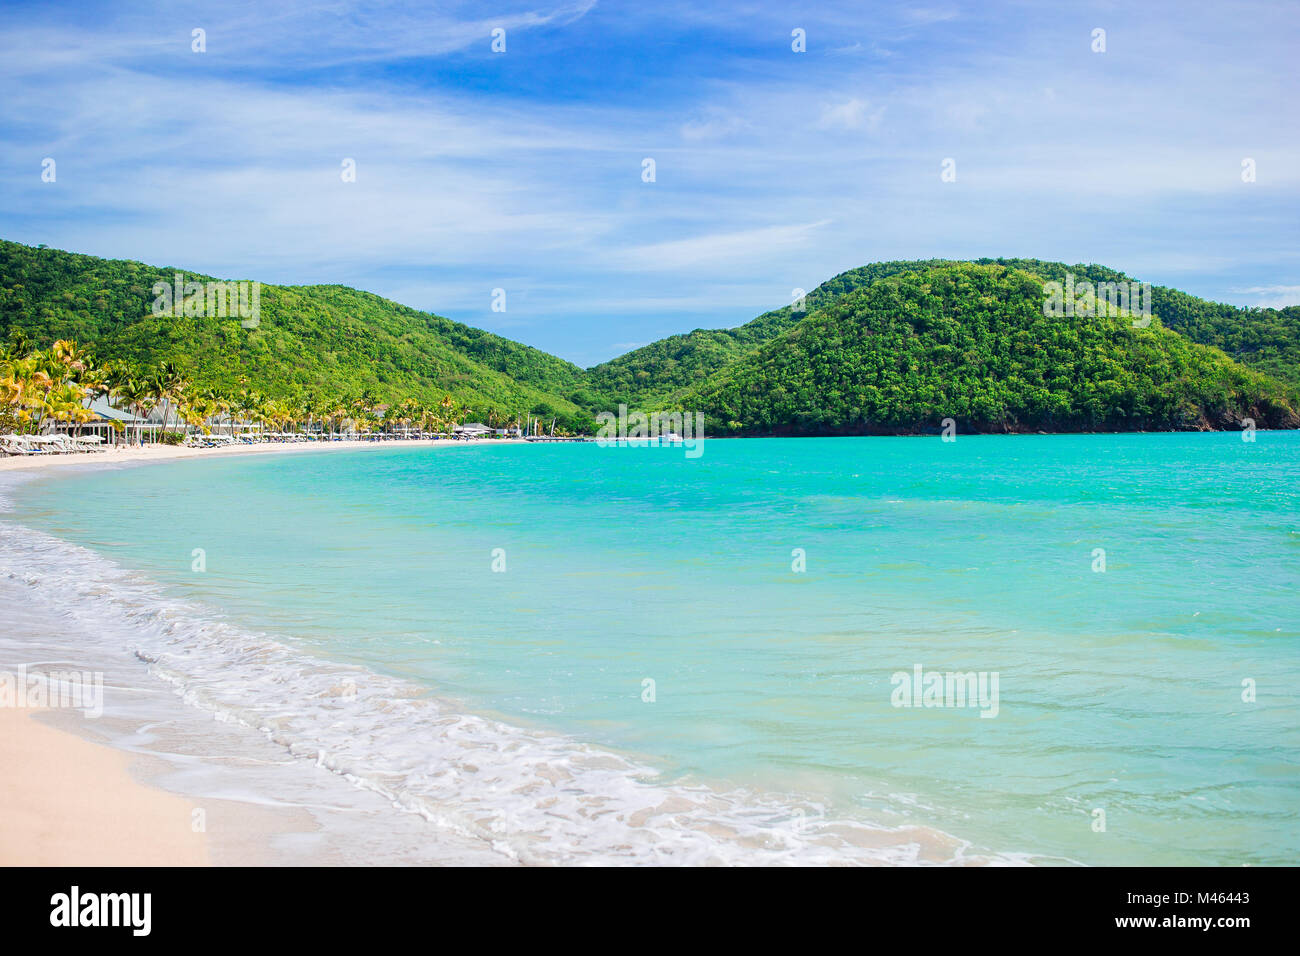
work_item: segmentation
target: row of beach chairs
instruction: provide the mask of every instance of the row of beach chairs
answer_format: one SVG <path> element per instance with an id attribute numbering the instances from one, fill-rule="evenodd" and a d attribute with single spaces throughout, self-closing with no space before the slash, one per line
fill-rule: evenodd
<path id="1" fill-rule="evenodd" d="M 0 434 L 0 455 L 15 457 L 41 456 L 96 452 L 105 451 L 102 436 L 73 436 L 64 434 L 40 435 Z"/>

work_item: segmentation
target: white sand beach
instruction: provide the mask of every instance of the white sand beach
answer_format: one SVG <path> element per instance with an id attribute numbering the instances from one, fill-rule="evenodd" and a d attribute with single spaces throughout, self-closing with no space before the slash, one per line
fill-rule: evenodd
<path id="1" fill-rule="evenodd" d="M 237 444 L 226 447 L 200 448 L 160 444 L 146 444 L 142 446 L 119 446 L 98 452 L 46 455 L 26 457 L 0 457 L 0 472 L 36 470 L 93 464 L 143 464 L 199 458 L 214 458 L 241 455 L 291 454 L 309 452 L 375 450 L 418 447 L 455 448 L 475 445 L 528 444 L 527 440 L 502 438 L 470 442 L 443 440 L 417 440 L 383 441 L 348 440 L 324 442 Z"/>
<path id="2" fill-rule="evenodd" d="M 42 669 L 102 674 L 102 716 L 62 707 L 37 712 L 2 706 L 6 783 L 0 786 L 0 863 L 173 863 L 177 865 L 510 865 L 586 859 L 592 844 L 605 860 L 689 860 L 710 863 L 787 858 L 796 851 L 828 863 L 979 863 L 985 856 L 965 857 L 962 841 L 927 825 L 886 827 L 839 821 L 804 834 L 800 827 L 817 810 L 800 804 L 796 816 L 782 794 L 752 802 L 747 791 L 656 784 L 644 765 L 544 729 L 508 727 L 494 716 L 471 713 L 406 681 L 350 663 L 322 659 L 164 597 L 156 585 L 26 518 L 19 525 L 0 517 L 0 677 Z M 5 461 L 0 490 L 57 479 L 48 468 L 114 469 L 186 459 L 413 447 L 417 442 L 266 444 L 204 450 L 171 447 Z M 427 446 L 468 449 L 476 444 L 440 441 Z"/>
<path id="3" fill-rule="evenodd" d="M 0 706 L 0 765 L 6 769 L 0 784 L 0 865 L 190 866 L 231 865 L 506 864 L 510 862 L 480 842 L 437 828 L 414 814 L 395 812 L 389 801 L 290 755 L 252 728 L 214 720 L 212 715 L 182 701 L 138 659 L 107 659 L 90 652 L 71 658 L 80 643 L 72 625 L 29 596 L 13 576 L 0 576 L 0 607 L 5 608 L 0 637 L 0 674 L 10 676 L 55 659 L 65 668 L 105 674 L 104 713 L 95 719 L 74 708 Z M 350 442 L 263 444 L 207 449 L 161 446 L 0 460 L 0 473 L 115 467 L 230 456 L 377 450 L 395 446 L 467 447 L 469 443 L 446 441 Z"/>
<path id="4" fill-rule="evenodd" d="M 6 769 L 0 788 L 0 865 L 74 866 L 157 866 L 205 865 L 210 862 L 206 837 L 191 825 L 192 808 L 186 799 L 136 781 L 126 754 L 45 724 L 38 709 L 0 708 L 0 762 Z"/>

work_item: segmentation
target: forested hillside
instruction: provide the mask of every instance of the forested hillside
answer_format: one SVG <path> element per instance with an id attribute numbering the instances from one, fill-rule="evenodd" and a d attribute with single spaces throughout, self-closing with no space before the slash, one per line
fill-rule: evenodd
<path id="1" fill-rule="evenodd" d="M 613 405 L 621 401 L 633 406 L 675 402 L 679 392 L 700 384 L 722 368 L 790 328 L 821 306 L 886 277 L 952 264 L 952 260 L 913 260 L 874 263 L 850 270 L 824 282 L 805 297 L 806 313 L 797 313 L 789 306 L 764 314 L 736 329 L 698 330 L 656 341 L 591 369 L 591 387 Z M 1152 311 L 1162 323 L 1198 343 L 1217 346 L 1239 361 L 1300 387 L 1300 306 L 1283 309 L 1246 309 L 1200 299 L 1174 289 L 1154 285 L 1151 290 Z M 974 260 L 979 265 L 997 264 L 1034 274 L 1046 281 L 1064 282 L 1067 274 L 1095 283 L 1132 281 L 1132 277 L 1105 266 L 1002 258 Z"/>
<path id="2" fill-rule="evenodd" d="M 239 319 L 153 315 L 153 283 L 171 283 L 177 271 L 192 280 L 206 282 L 212 277 L 123 260 L 109 260 L 0 241 L 0 333 L 17 328 L 39 344 L 67 338 L 93 350 L 99 358 L 149 368 L 168 361 L 205 386 L 229 390 L 245 385 L 271 395 L 340 398 L 369 395 L 383 404 L 409 399 L 431 403 L 447 395 L 482 415 L 495 408 L 502 414 L 540 412 L 571 416 L 578 410 L 570 398 L 586 378 L 582 369 L 537 349 L 343 286 L 261 286 L 258 327 L 246 329 Z"/>
<path id="3" fill-rule="evenodd" d="M 807 294 L 803 312 L 786 305 L 735 329 L 700 330 L 663 339 L 589 370 L 509 339 L 344 286 L 261 286 L 259 320 L 253 328 L 238 318 L 154 315 L 154 285 L 180 273 L 205 283 L 210 277 L 124 260 L 111 260 L 0 241 L 0 336 L 40 348 L 69 342 L 103 369 L 105 382 L 130 381 L 145 389 L 163 366 L 169 379 L 221 401 L 252 392 L 292 408 L 317 407 L 439 409 L 439 415 L 507 421 L 526 416 L 555 417 L 562 429 L 589 431 L 595 414 L 623 403 L 640 410 L 697 409 L 707 413 L 710 429 L 747 434 L 900 431 L 933 429 L 944 416 L 979 430 L 1235 427 L 1248 416 L 1261 427 L 1294 425 L 1300 385 L 1300 308 L 1244 309 L 1205 301 L 1164 286 L 1152 288 L 1153 323 L 1137 329 L 1127 317 L 1047 317 L 1043 311 L 1045 281 L 1129 282 L 1131 277 L 1106 267 L 1017 259 L 895 261 L 873 263 L 835 276 Z"/>
<path id="4" fill-rule="evenodd" d="M 1249 417 L 1260 427 L 1297 427 L 1296 391 L 1156 324 L 1135 329 L 1129 316 L 1052 318 L 1043 315 L 1043 281 L 1038 275 L 998 265 L 948 264 L 888 277 L 838 299 L 683 395 L 683 406 L 703 411 L 717 431 L 808 434 L 937 431 L 946 417 L 964 431 L 1043 431 L 1237 428 Z"/>

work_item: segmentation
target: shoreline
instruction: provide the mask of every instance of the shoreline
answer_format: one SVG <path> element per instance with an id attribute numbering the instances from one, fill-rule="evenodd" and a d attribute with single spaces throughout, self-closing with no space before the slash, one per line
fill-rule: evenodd
<path id="1" fill-rule="evenodd" d="M 70 661 L 62 621 L 41 619 L 10 577 L 0 576 L 0 603 L 6 607 L 8 641 L 0 633 L 0 676 L 10 680 L 41 662 L 58 661 L 67 668 L 107 673 L 106 696 L 125 707 L 106 707 L 99 720 L 69 708 L 17 706 L 0 698 L 0 762 L 7 770 L 0 790 L 0 866 L 511 865 L 508 858 L 397 810 L 381 796 L 293 757 L 252 728 L 226 722 L 178 697 L 171 686 L 126 648 L 117 662 L 86 655 Z M 206 449 L 154 445 L 100 453 L 0 459 L 0 475 L 15 474 L 0 489 L 35 480 L 50 469 L 108 469 L 209 457 L 370 450 L 389 447 L 465 446 L 473 443 L 447 441 L 279 443 Z M 378 825 L 409 847 L 364 845 Z"/>
<path id="2" fill-rule="evenodd" d="M 0 791 L 0 866 L 225 866 L 510 865 L 510 860 L 486 847 L 397 810 L 381 796 L 288 753 L 250 727 L 220 719 L 176 695 L 169 684 L 145 669 L 110 665 L 105 695 L 118 703 L 98 718 L 66 707 L 0 707 L 0 760 L 7 769 Z M 0 648 L 0 672 L 16 668 Z"/>
<path id="3" fill-rule="evenodd" d="M 123 446 L 101 452 L 0 458 L 0 474 L 75 467 L 100 467 L 120 465 L 149 464 L 204 458 L 221 458 L 235 456 L 289 454 L 336 451 L 371 451 L 396 448 L 485 447 L 513 445 L 563 444 L 568 442 L 508 438 L 473 441 L 434 440 L 422 439 L 383 441 L 346 440 L 326 442 L 274 443 L 208 448 L 192 448 L 170 445 Z M 1187 430 L 1071 432 L 1013 432 L 959 433 L 961 437 L 1018 437 L 1139 436 L 1238 433 L 1233 430 Z M 939 433 L 890 433 L 873 434 L 809 435 L 805 434 L 739 435 L 710 436 L 700 440 L 717 441 L 772 439 L 935 438 Z M 1300 429 L 1261 429 L 1256 430 L 1263 433 L 1300 431 Z"/>
<path id="4" fill-rule="evenodd" d="M 148 464 L 202 458 L 337 451 L 357 451 L 396 448 L 472 447 L 530 443 L 524 439 L 497 439 L 475 442 L 421 439 L 417 440 L 373 441 L 350 440 L 323 442 L 274 442 L 213 448 L 191 448 L 175 445 L 123 446 L 100 452 L 5 458 L 0 459 L 0 472 L 36 471 L 71 466 L 133 464 Z"/>
<path id="5" fill-rule="evenodd" d="M 192 807 L 226 807 L 220 824 L 207 830 L 210 865 L 510 865 L 582 861 L 532 854 L 529 843 L 552 826 L 574 851 L 588 841 L 588 802 L 623 801 L 605 809 L 614 825 L 639 830 L 660 814 L 699 816 L 690 827 L 669 829 L 681 852 L 697 852 L 701 862 L 776 862 L 797 845 L 829 862 L 877 865 L 1028 863 L 1034 854 L 967 854 L 967 841 L 923 825 L 827 821 L 824 839 L 844 844 L 836 850 L 795 826 L 817 810 L 782 793 L 763 803 L 738 805 L 744 794 L 645 784 L 646 773 L 615 754 L 557 734 L 522 731 L 454 705 L 448 710 L 423 691 L 348 665 L 313 659 L 252 631 L 235 632 L 234 657 L 225 648 L 225 625 L 173 616 L 181 606 L 132 603 L 103 612 L 89 609 L 99 594 L 137 591 L 131 572 L 103 574 L 95 554 L 40 531 L 0 521 L 0 559 L 9 558 L 10 574 L 0 566 L 0 605 L 8 607 L 10 635 L 0 634 L 0 671 L 36 664 L 105 671 L 113 705 L 93 723 L 62 711 L 45 721 L 79 740 L 108 745 L 137 773 L 123 799 L 137 804 L 169 793 Z M 153 463 L 215 455 L 378 449 L 390 443 L 339 442 L 210 449 L 159 448 L 128 455 L 51 456 L 17 472 L 6 485 L 38 480 L 39 469 L 59 464 L 112 469 L 116 464 Z M 511 779 L 503 793 L 553 792 L 545 804 L 525 808 L 542 831 L 524 827 L 514 842 L 490 823 L 495 805 L 484 805 L 484 793 L 497 793 L 497 774 L 517 771 L 494 761 L 528 751 L 527 778 Z M 388 786 L 383 768 L 392 753 L 393 735 L 415 729 L 422 782 L 444 788 L 433 804 L 405 785 Z M 182 625 L 202 643 L 182 646 L 181 656 L 196 651 L 211 667 L 201 673 L 181 662 L 179 674 L 158 634 Z M 224 695 L 212 680 L 256 687 L 271 671 L 284 693 L 270 698 Z M 606 860 L 624 864 L 625 837 L 604 832 Z M 616 790 L 583 789 L 579 773 L 616 776 Z M 378 704 L 359 712 L 346 704 L 349 675 L 356 677 L 361 700 Z M 721 824 L 714 814 L 720 801 L 742 810 Z M 381 741 L 369 753 L 351 752 L 353 741 Z M 482 772 L 489 777 L 476 795 L 463 788 Z M 393 704 L 416 722 L 393 727 Z M 0 788 L 0 819 L 9 815 L 9 796 Z M 40 763 L 28 757 L 25 777 L 41 774 Z M 40 722 L 13 723 L 20 736 Z M 725 840 L 726 856 L 715 854 L 717 839 Z M 45 812 L 44 828 L 61 826 Z M 472 760 L 460 756 L 473 740 Z M 643 846 L 651 860 L 659 847 Z"/>

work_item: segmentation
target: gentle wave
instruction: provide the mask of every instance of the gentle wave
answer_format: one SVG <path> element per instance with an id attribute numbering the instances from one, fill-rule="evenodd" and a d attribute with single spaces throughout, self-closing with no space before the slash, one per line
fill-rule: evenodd
<path id="1" fill-rule="evenodd" d="M 524 864 L 1025 864 L 1033 861 L 1026 854 L 975 854 L 966 842 L 923 826 L 885 827 L 858 820 L 826 818 L 823 806 L 788 796 L 654 782 L 654 770 L 562 735 L 519 728 L 472 713 L 417 684 L 312 656 L 272 637 L 222 622 L 210 609 L 171 598 L 158 585 L 96 553 L 41 532 L 0 521 L 0 574 L 27 587 L 31 597 L 96 637 L 102 651 L 133 653 L 188 703 L 229 721 L 255 728 L 290 753 L 388 798 L 397 809 L 418 814 L 434 826 L 486 842 L 498 853 Z"/>

